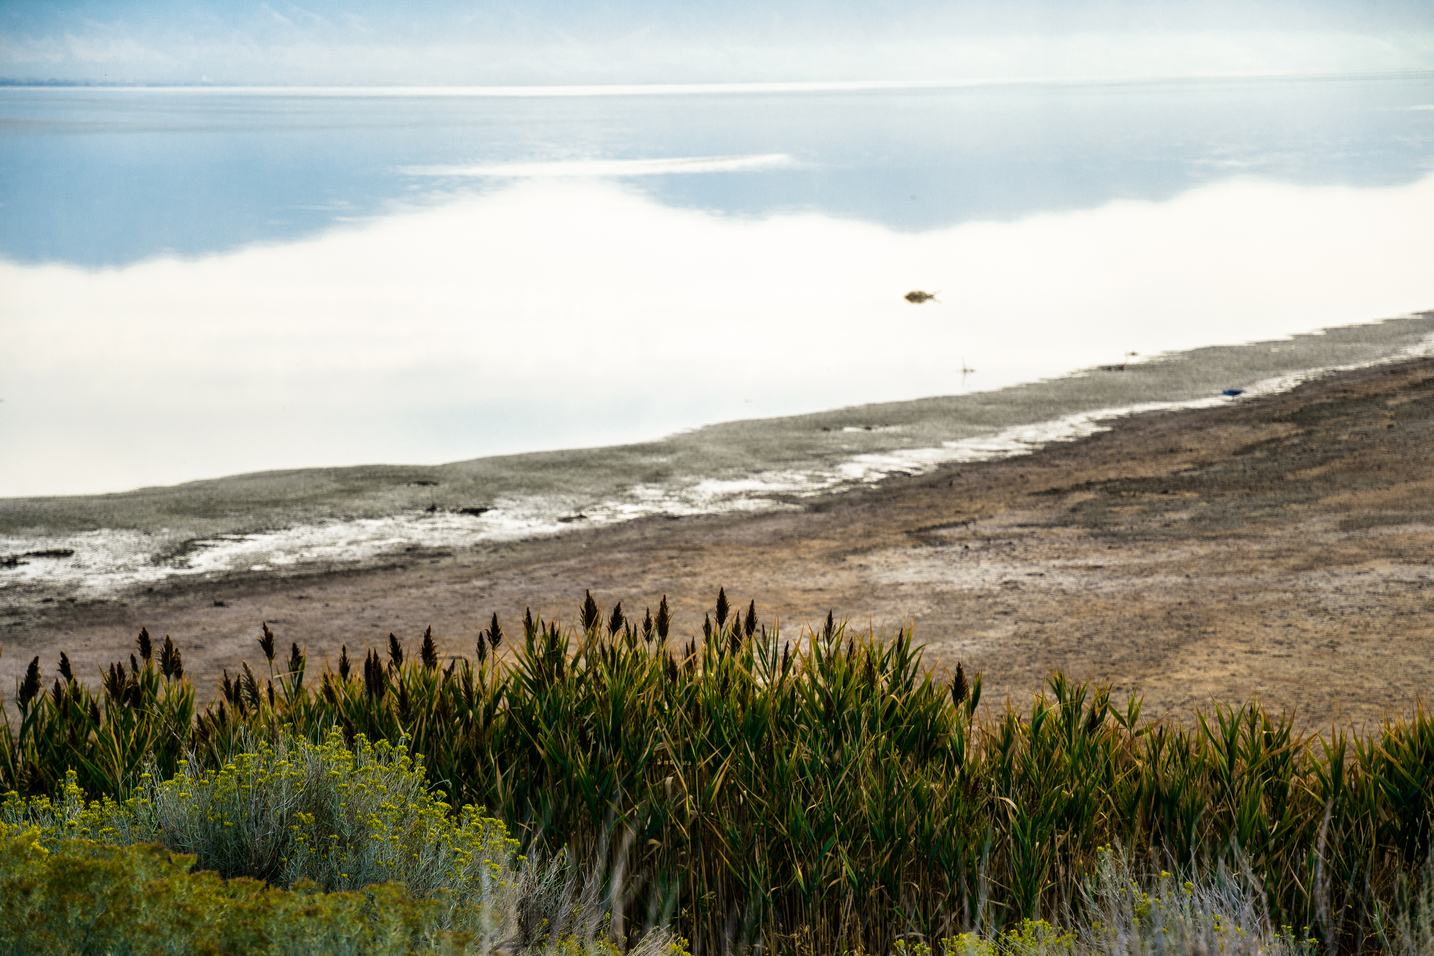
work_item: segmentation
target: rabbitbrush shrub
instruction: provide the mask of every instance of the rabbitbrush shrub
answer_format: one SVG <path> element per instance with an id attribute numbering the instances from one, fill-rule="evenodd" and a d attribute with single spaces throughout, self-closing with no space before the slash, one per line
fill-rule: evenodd
<path id="1" fill-rule="evenodd" d="M 178 774 L 162 782 L 145 772 L 137 795 L 121 805 L 110 799 L 87 803 L 71 773 L 57 802 L 44 797 L 25 800 L 12 793 L 0 808 L 0 819 L 12 826 L 31 821 L 41 842 L 72 836 L 128 844 L 154 841 L 172 852 L 195 855 L 197 868 L 214 871 L 224 878 L 243 876 L 286 887 L 308 879 L 326 891 L 357 889 L 381 882 L 398 882 L 417 898 L 445 890 L 459 906 L 485 901 L 513 885 L 516 844 L 501 822 L 468 805 L 455 814 L 428 789 L 422 763 L 401 746 L 358 738 L 351 750 L 336 729 L 320 744 L 282 735 L 271 744 L 262 740 L 216 769 L 202 770 L 180 760 Z"/>
<path id="2" fill-rule="evenodd" d="M 564 956 L 618 956 L 599 909 L 566 893 L 533 903 L 535 878 L 514 867 L 523 861 L 502 823 L 469 806 L 455 814 L 427 789 L 422 763 L 400 747 L 359 737 L 351 750 L 336 730 L 321 745 L 283 735 L 272 745 L 262 742 L 211 772 L 193 770 L 182 760 L 177 775 L 160 783 L 145 773 L 138 794 L 122 804 L 108 798 L 87 802 L 72 772 L 57 799 L 6 796 L 0 815 L 0 953 L 292 953 L 296 954 L 481 953 L 512 946 Z M 682 945 L 661 931 L 648 934 L 634 951 L 654 956 L 682 956 Z"/>
<path id="3" fill-rule="evenodd" d="M 195 856 L 174 854 L 154 845 L 116 847 L 87 840 L 42 838 L 37 829 L 0 835 L 0 953 L 4 956 L 176 956 L 192 954 L 242 954 L 246 956 L 401 956 L 420 953 L 477 953 L 489 951 L 473 935 L 447 929 L 442 901 L 417 901 L 393 883 L 345 893 L 324 894 L 312 883 L 300 883 L 292 893 L 269 888 L 262 882 L 246 878 L 224 881 L 212 872 L 189 874 Z"/>

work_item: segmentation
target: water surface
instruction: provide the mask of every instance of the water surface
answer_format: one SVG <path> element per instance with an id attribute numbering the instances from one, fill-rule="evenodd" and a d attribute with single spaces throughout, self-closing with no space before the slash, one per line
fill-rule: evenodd
<path id="1" fill-rule="evenodd" d="M 1434 261 L 1434 77 L 1407 75 L 1115 84 L 687 91 L 614 95 L 471 92 L 0 89 L 0 496 L 92 494 L 275 469 L 454 462 L 490 456 L 646 442 L 714 423 L 996 390 L 1212 345 L 1261 341 L 1409 313 L 1432 305 L 1429 262 Z M 1257 380 L 1233 365 L 1207 384 L 1241 388 Z M 1046 407 L 1049 421 L 1121 402 Z M 913 288 L 940 293 L 920 307 L 902 299 Z M 1261 377 L 1311 367 L 1295 355 Z"/>

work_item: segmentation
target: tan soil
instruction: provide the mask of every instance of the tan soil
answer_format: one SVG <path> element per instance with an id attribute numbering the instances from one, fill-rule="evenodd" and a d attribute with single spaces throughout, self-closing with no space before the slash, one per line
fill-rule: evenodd
<path id="1" fill-rule="evenodd" d="M 1358 724 L 1410 708 L 1431 686 L 1434 613 L 1434 360 L 1422 359 L 1329 377 L 1280 395 L 1203 410 L 1149 414 L 1122 420 L 1111 431 L 1017 459 L 956 466 L 806 503 L 802 511 L 639 521 L 517 544 L 491 544 L 451 554 L 412 552 L 382 568 L 210 582 L 183 580 L 117 601 L 10 611 L 0 669 L 13 675 L 37 653 L 50 676 L 63 649 L 83 676 L 130 651 L 138 627 L 175 638 L 204 697 L 221 670 L 258 657 L 259 621 L 269 620 L 283 642 L 298 641 L 315 661 L 374 646 L 392 631 L 412 643 L 430 623 L 449 653 L 470 653 L 476 633 L 496 610 L 512 636 L 527 605 L 547 616 L 573 617 L 587 588 L 607 609 L 618 599 L 631 617 L 667 594 L 682 633 L 697 631 L 721 584 L 735 603 L 755 599 L 763 621 L 780 620 L 785 630 L 820 622 L 828 610 L 884 634 L 909 621 L 933 666 L 984 671 L 987 701 L 1027 701 L 1052 669 L 1144 695 L 1146 714 L 1185 717 L 1212 700 L 1258 699 L 1316 730 L 1337 719 Z"/>

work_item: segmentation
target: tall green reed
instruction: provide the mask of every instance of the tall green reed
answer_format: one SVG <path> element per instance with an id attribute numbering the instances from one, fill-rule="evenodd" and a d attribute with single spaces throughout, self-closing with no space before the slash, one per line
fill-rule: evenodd
<path id="1" fill-rule="evenodd" d="M 514 827 L 530 852 L 559 852 L 608 876 L 599 891 L 617 917 L 645 926 L 670 914 L 697 952 L 754 945 L 781 950 L 801 938 L 820 948 L 888 952 L 898 938 L 937 938 L 1077 912 L 1088 905 L 1079 889 L 1106 844 L 1148 848 L 1157 871 L 1247 861 L 1280 922 L 1311 928 L 1329 949 L 1357 949 L 1374 938 L 1373 907 L 1418 873 L 1428 855 L 1434 783 L 1434 720 L 1422 707 L 1370 735 L 1298 736 L 1288 718 L 1252 704 L 1214 707 L 1190 726 L 1142 719 L 1138 697 L 1118 707 L 1106 690 L 1053 675 L 1028 712 L 980 706 L 981 677 L 939 679 L 925 667 L 908 628 L 883 641 L 835 622 L 789 637 L 732 607 L 721 591 L 698 636 L 677 636 L 665 600 L 638 624 L 617 605 L 605 614 L 589 594 L 571 626 L 529 615 L 512 641 L 494 615 L 468 657 L 442 661 L 430 631 L 414 655 L 396 638 L 313 678 L 297 643 L 284 655 L 267 625 L 259 640 L 266 664 L 223 677 L 219 699 L 187 722 L 164 716 L 189 684 L 135 660 L 124 679 L 141 685 L 133 719 L 155 735 L 110 772 L 81 778 L 91 793 L 128 793 L 148 752 L 157 763 L 190 747 L 217 766 L 247 737 L 293 732 L 318 740 L 335 727 L 348 739 L 406 740 L 452 803 L 481 804 Z M 96 735 L 69 700 L 89 693 L 75 682 L 48 704 L 33 696 L 19 728 L 0 731 L 0 771 L 5 787 L 33 789 L 59 778 Z M 81 741 L 68 751 L 35 740 L 42 724 L 50 738 Z"/>

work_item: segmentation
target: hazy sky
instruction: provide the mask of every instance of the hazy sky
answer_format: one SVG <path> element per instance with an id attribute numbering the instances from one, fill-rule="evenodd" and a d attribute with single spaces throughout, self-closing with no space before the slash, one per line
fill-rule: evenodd
<path id="1" fill-rule="evenodd" d="M 994 0 L 990 2 L 742 0 L 706 4 L 683 0 L 553 0 L 404 3 L 321 0 L 299 4 L 281 0 L 0 0 L 0 78 L 107 82 L 255 84 L 553 84 L 881 79 L 944 80 L 1434 69 L 1434 4 L 1427 0 L 1328 0 L 1076 3 L 1059 0 Z"/>

